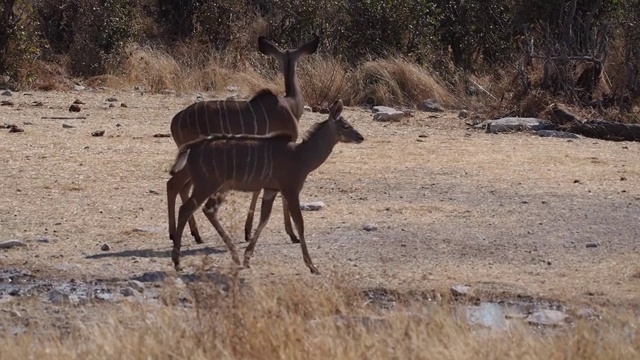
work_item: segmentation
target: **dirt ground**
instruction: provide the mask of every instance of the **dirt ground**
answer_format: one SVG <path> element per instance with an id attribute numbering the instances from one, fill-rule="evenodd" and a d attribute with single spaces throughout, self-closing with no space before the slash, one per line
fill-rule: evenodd
<path id="1" fill-rule="evenodd" d="M 369 110 L 347 108 L 343 115 L 366 137 L 362 145 L 338 144 L 328 161 L 309 176 L 301 195 L 301 201 L 323 201 L 327 207 L 317 212 L 303 212 L 307 240 L 312 258 L 322 273 L 344 273 L 357 286 L 420 290 L 445 289 L 456 284 L 469 284 L 475 293 L 498 298 L 518 296 L 552 299 L 570 304 L 638 309 L 640 304 L 640 144 L 583 139 L 542 138 L 528 133 L 492 134 L 469 129 L 454 111 L 440 114 L 418 112 L 402 123 L 375 123 Z M 196 99 L 195 95 L 155 95 L 105 90 L 62 93 L 41 92 L 13 93 L 13 106 L 0 106 L 0 124 L 12 123 L 25 129 L 21 134 L 0 129 L 0 241 L 18 239 L 28 246 L 0 250 L 0 268 L 20 268 L 42 278 L 80 279 L 86 281 L 109 278 L 127 279 L 152 271 L 173 272 L 169 251 L 172 245 L 168 237 L 165 183 L 177 150 L 171 138 L 153 136 L 168 133 L 171 116 Z M 240 274 L 249 281 L 269 281 L 312 276 L 302 261 L 300 246 L 289 243 L 282 222 L 281 202 L 277 199 L 270 221 L 258 243 L 251 267 Z M 196 218 L 205 243 L 197 246 L 187 230 L 184 237 L 182 262 L 188 273 L 206 258 L 216 267 L 228 267 L 232 261 L 216 232 L 199 211 Z M 234 193 L 219 215 L 243 252 L 243 225 L 250 194 Z M 300 122 L 304 131 L 327 115 L 306 112 Z M 84 102 L 78 114 L 67 110 L 76 98 Z M 377 226 L 375 232 L 362 229 L 365 223 Z M 94 130 L 105 130 L 104 137 L 92 137 Z M 85 119 L 47 119 L 43 117 L 76 117 Z M 100 250 L 107 243 L 111 250 Z"/>

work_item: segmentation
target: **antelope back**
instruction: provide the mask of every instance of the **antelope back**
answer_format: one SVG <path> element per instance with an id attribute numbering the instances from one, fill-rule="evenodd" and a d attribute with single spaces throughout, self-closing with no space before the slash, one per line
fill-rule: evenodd
<path id="1" fill-rule="evenodd" d="M 298 122 L 287 105 L 271 91 L 266 89 L 260 91 L 249 101 L 233 101 L 229 100 L 211 101 L 203 101 L 192 104 L 174 116 L 171 123 L 171 132 L 175 142 L 179 146 L 203 136 L 215 134 L 268 134 L 272 132 L 288 132 L 294 141 L 298 138 Z"/>

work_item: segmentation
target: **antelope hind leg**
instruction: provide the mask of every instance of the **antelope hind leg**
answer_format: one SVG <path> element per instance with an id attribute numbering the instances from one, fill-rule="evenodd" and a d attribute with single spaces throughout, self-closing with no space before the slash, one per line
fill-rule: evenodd
<path id="1" fill-rule="evenodd" d="M 209 198 L 203 210 L 204 214 L 222 238 L 230 253 L 233 261 L 236 265 L 240 265 L 239 258 L 232 240 L 226 232 L 220 223 L 217 217 L 218 210 L 221 204 L 224 200 L 224 194 L 217 194 Z"/>
<path id="2" fill-rule="evenodd" d="M 259 196 L 260 191 L 257 191 L 252 193 L 252 197 L 250 205 L 245 224 L 245 242 L 249 242 L 251 238 L 251 233 L 253 220 L 258 196 Z"/>
<path id="3" fill-rule="evenodd" d="M 295 244 L 300 243 L 300 240 L 298 239 L 293 231 L 291 221 L 290 214 L 288 209 L 288 205 L 285 198 L 283 197 L 282 196 L 283 213 L 285 229 L 286 233 L 289 235 L 291 242 Z"/>

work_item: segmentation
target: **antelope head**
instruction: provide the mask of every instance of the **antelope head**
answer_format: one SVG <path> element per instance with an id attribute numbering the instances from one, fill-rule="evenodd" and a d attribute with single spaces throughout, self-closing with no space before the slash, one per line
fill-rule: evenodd
<path id="1" fill-rule="evenodd" d="M 343 109 L 343 105 L 342 100 L 338 99 L 331 106 L 329 116 L 329 121 L 335 132 L 337 132 L 339 142 L 348 143 L 353 143 L 358 144 L 364 141 L 364 137 L 356 130 L 353 127 L 345 118 L 340 115 Z"/>

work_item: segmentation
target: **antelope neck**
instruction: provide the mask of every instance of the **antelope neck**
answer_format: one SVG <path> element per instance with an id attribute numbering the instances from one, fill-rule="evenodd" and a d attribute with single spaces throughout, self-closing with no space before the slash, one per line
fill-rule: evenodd
<path id="1" fill-rule="evenodd" d="M 285 67 L 285 98 L 292 112 L 298 121 L 300 119 L 304 111 L 304 106 L 296 76 L 296 62 L 295 62 L 288 58 Z"/>
<path id="2" fill-rule="evenodd" d="M 328 158 L 338 141 L 338 137 L 330 123 L 330 119 L 323 122 L 316 124 L 307 134 L 304 138 L 301 143 L 294 145 L 299 163 L 299 167 L 304 170 L 308 174 L 317 168 Z"/>

